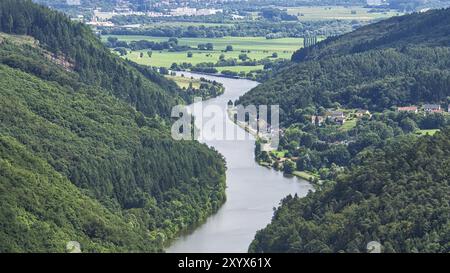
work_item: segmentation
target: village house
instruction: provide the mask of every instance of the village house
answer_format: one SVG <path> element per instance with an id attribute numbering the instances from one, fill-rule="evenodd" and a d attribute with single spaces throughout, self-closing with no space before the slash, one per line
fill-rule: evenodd
<path id="1" fill-rule="evenodd" d="M 355 117 L 361 118 L 365 116 L 372 117 L 371 113 L 370 112 L 370 111 L 362 109 L 358 109 L 355 114 L 357 116 Z"/>
<path id="2" fill-rule="evenodd" d="M 346 121 L 346 118 L 344 117 L 339 117 L 341 116 L 337 117 L 334 119 L 335 123 L 337 123 L 339 125 L 344 125 Z"/>
<path id="3" fill-rule="evenodd" d="M 345 118 L 344 112 L 340 111 L 331 111 L 327 113 L 327 118 L 334 119 L 339 117 L 344 118 Z"/>
<path id="4" fill-rule="evenodd" d="M 424 106 L 423 104 L 423 109 L 425 112 L 432 113 L 441 113 L 442 111 L 441 106 L 437 104 L 425 104 Z"/>
<path id="5" fill-rule="evenodd" d="M 321 126 L 325 120 L 326 119 L 322 116 L 318 116 L 314 115 L 312 116 L 311 117 L 311 123 L 318 126 Z"/>
<path id="6" fill-rule="evenodd" d="M 342 111 L 329 111 L 326 113 L 326 117 L 325 115 L 324 120 L 328 119 L 328 120 L 336 123 L 342 125 L 346 122 L 346 118 L 344 112 Z"/>
<path id="7" fill-rule="evenodd" d="M 397 110 L 399 112 L 409 112 L 418 113 L 418 107 L 416 106 L 409 106 L 405 107 L 398 107 Z"/>

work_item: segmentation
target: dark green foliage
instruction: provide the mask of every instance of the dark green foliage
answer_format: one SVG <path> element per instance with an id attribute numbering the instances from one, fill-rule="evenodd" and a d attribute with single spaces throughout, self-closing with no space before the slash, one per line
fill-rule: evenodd
<path id="1" fill-rule="evenodd" d="M 0 210 L 1 225 L 0 232 L 0 252 L 66 252 L 66 243 L 73 240 L 81 242 L 83 252 L 120 251 L 158 251 L 154 239 L 146 235 L 145 226 L 131 226 L 132 219 L 106 209 L 95 200 L 86 195 L 63 176 L 57 172 L 43 160 L 37 157 L 13 138 L 0 135 L 0 196 L 2 203 Z"/>
<path id="2" fill-rule="evenodd" d="M 86 252 L 143 251 L 161 251 L 164 245 L 181 231 L 196 224 L 218 209 L 225 199 L 225 166 L 223 158 L 219 154 L 196 142 L 180 142 L 172 140 L 168 127 L 168 111 L 175 102 L 185 102 L 178 95 L 181 90 L 152 70 L 119 59 L 113 55 L 83 26 L 73 24 L 64 16 L 33 4 L 29 1 L 5 1 L 0 2 L 1 17 L 11 14 L 14 19 L 26 14 L 28 30 L 16 32 L 33 35 L 40 43 L 31 42 L 29 37 L 0 34 L 0 194 L 3 201 L 0 212 L 0 252 L 63 252 L 68 241 L 79 241 Z M 66 42 L 58 33 L 65 29 L 72 33 Z M 51 24 L 46 32 L 39 28 Z M 73 67 L 66 60 L 76 60 Z M 80 50 L 73 56 L 74 47 Z"/>
<path id="3" fill-rule="evenodd" d="M 447 114 L 422 114 L 393 112 L 394 106 L 414 105 L 431 102 L 447 106 L 450 93 L 450 53 L 448 32 L 450 28 L 450 9 L 389 19 L 340 37 L 333 38 L 298 52 L 292 57 L 295 62 L 280 70 L 275 78 L 259 86 L 241 98 L 240 102 L 247 104 L 281 104 L 281 120 L 287 129 L 280 142 L 282 148 L 297 156 L 297 169 L 315 172 L 324 180 L 317 186 L 317 191 L 302 199 L 290 196 L 283 201 L 269 226 L 258 233 L 250 248 L 250 252 L 365 252 L 367 243 L 377 241 L 382 244 L 385 252 L 450 252 L 449 166 L 450 138 L 449 119 Z M 320 127 L 311 123 L 311 115 L 324 115 L 325 108 L 340 108 L 350 109 L 359 108 L 375 110 L 374 116 L 360 118 L 354 127 L 345 128 L 326 121 Z M 411 134 L 417 129 L 443 129 L 433 137 L 418 137 Z"/>
<path id="4" fill-rule="evenodd" d="M 391 107 L 430 102 L 445 103 L 450 93 L 450 53 L 448 32 L 450 28 L 450 9 L 421 14 L 416 14 L 395 18 L 362 28 L 352 33 L 335 38 L 331 38 L 310 48 L 302 49 L 293 56 L 293 60 L 300 63 L 286 64 L 285 69 L 280 69 L 274 78 L 259 86 L 241 98 L 240 102 L 246 104 L 280 104 L 282 121 L 286 124 L 298 122 L 295 115 L 296 110 L 310 106 L 337 107 L 338 103 L 347 108 L 361 108 L 379 111 L 383 111 Z"/>
<path id="5" fill-rule="evenodd" d="M 450 252 L 450 208 L 448 198 L 450 194 L 449 174 L 450 158 L 450 129 L 431 137 L 425 137 L 415 140 L 407 138 L 394 141 L 382 149 L 366 152 L 358 157 L 361 163 L 338 177 L 336 186 L 309 194 L 306 198 L 289 197 L 282 201 L 282 205 L 276 212 L 272 223 L 266 228 L 258 233 L 250 248 L 250 252 L 365 252 L 367 243 L 378 240 L 383 246 L 385 252 Z"/>
<path id="6" fill-rule="evenodd" d="M 419 129 L 441 129 L 450 125 L 450 116 L 443 114 L 433 114 L 423 115 L 412 113 L 386 111 L 383 113 L 377 113 L 373 115 L 371 119 L 363 118 L 356 122 L 356 126 L 348 130 L 342 130 L 342 127 L 331 122 L 325 122 L 320 126 L 312 125 L 310 120 L 306 120 L 306 117 L 300 119 L 305 119 L 304 123 L 296 123 L 285 130 L 285 134 L 280 138 L 280 149 L 289 151 L 293 155 L 299 158 L 297 162 L 297 169 L 301 171 L 317 172 L 322 168 L 328 168 L 335 164 L 341 166 L 346 166 L 350 165 L 357 154 L 367 148 L 379 148 L 385 145 L 394 137 L 398 137 L 407 134 L 414 133 Z M 308 113 L 307 108 L 303 113 Z"/>
<path id="7" fill-rule="evenodd" d="M 72 22 L 64 15 L 43 7 L 34 4 L 30 1 L 20 0 L 5 0 L 0 2 L 0 31 L 8 33 L 33 36 L 43 47 L 60 59 L 64 60 L 73 65 L 73 69 L 84 83 L 100 86 L 136 108 L 144 114 L 166 116 L 170 115 L 170 109 L 174 102 L 174 98 L 165 94 L 164 89 L 150 81 L 130 67 L 126 65 L 124 61 L 110 53 L 92 33 L 89 27 L 81 24 Z M 9 22 L 9 17 L 13 18 L 13 25 L 11 29 Z"/>
<path id="8" fill-rule="evenodd" d="M 157 19 L 146 16 L 134 15 L 128 16 L 115 16 L 110 20 L 117 25 L 142 24 L 149 26 L 148 28 L 134 29 L 123 27 L 117 27 L 110 29 L 103 29 L 102 34 L 106 35 L 110 34 L 119 35 L 141 35 L 157 37 L 212 38 L 220 38 L 228 36 L 237 37 L 265 37 L 268 39 L 273 39 L 287 37 L 301 37 L 311 35 L 318 35 L 331 36 L 340 35 L 351 31 L 356 27 L 367 22 L 355 22 L 348 20 L 332 20 L 306 21 L 298 22 L 297 20 L 291 21 L 253 20 L 235 21 L 231 18 L 225 22 L 226 24 L 211 26 L 207 24 L 196 26 L 189 25 L 185 26 L 181 25 L 162 25 L 157 23 L 162 19 L 162 22 L 176 20 L 176 22 L 185 21 L 179 17 L 165 17 L 161 19 Z M 195 17 L 189 16 L 184 20 L 190 22 L 207 23 L 206 17 Z M 223 22 L 214 22 L 217 23 L 225 23 Z"/>
<path id="9" fill-rule="evenodd" d="M 369 25 L 347 34 L 340 36 L 328 39 L 311 47 L 301 49 L 293 55 L 292 60 L 297 62 L 307 60 L 315 60 L 333 56 L 342 56 L 348 54 L 364 52 L 371 50 L 391 48 L 402 49 L 402 48 L 420 44 L 426 46 L 449 46 L 450 38 L 447 34 L 450 29 L 450 9 L 444 9 L 442 10 L 435 10 L 425 13 L 416 13 L 409 15 L 391 18 L 378 23 Z"/>
<path id="10" fill-rule="evenodd" d="M 270 21 L 298 21 L 298 20 L 297 16 L 293 15 L 289 15 L 286 11 L 283 11 L 279 9 L 273 8 L 263 8 L 261 11 L 261 16 L 266 19 Z"/>

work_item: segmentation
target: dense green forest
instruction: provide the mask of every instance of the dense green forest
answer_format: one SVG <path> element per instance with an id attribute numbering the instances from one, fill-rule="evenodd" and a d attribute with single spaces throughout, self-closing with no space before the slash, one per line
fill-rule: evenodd
<path id="1" fill-rule="evenodd" d="M 176 37 L 199 38 L 219 38 L 227 36 L 238 37 L 265 37 L 269 39 L 273 39 L 285 37 L 300 37 L 316 35 L 331 36 L 340 35 L 351 31 L 363 25 L 358 22 L 339 20 L 307 21 L 303 22 L 275 21 L 277 22 L 266 20 L 244 21 L 236 23 L 232 21 L 225 24 L 212 26 L 204 25 L 194 26 L 172 25 L 162 26 L 157 24 L 159 19 L 143 16 L 115 16 L 111 21 L 118 25 L 137 24 L 147 24 L 145 28 L 133 29 L 117 27 L 110 29 L 105 28 L 102 32 L 103 35 L 142 35 L 160 37 Z M 195 20 L 190 17 L 190 21 Z M 205 20 L 198 20 L 202 22 Z"/>
<path id="2" fill-rule="evenodd" d="M 284 199 L 280 208 L 276 211 L 271 224 L 257 234 L 250 248 L 250 252 L 366 252 L 366 245 L 372 241 L 381 242 L 384 252 L 450 252 L 450 208 L 449 204 L 450 186 L 449 168 L 450 164 L 450 129 L 431 137 L 427 136 L 413 140 L 409 137 L 397 139 L 381 149 L 366 151 L 358 157 L 359 163 L 338 177 L 335 186 L 315 192 L 302 199 L 290 196 Z"/>
<path id="3" fill-rule="evenodd" d="M 40 43 L 43 48 L 54 54 L 56 58 L 61 58 L 71 65 L 79 78 L 77 81 L 92 85 L 97 85 L 109 91 L 117 97 L 126 101 L 144 114 L 153 115 L 168 116 L 172 105 L 179 101 L 175 83 L 156 84 L 138 73 L 119 58 L 114 57 L 107 48 L 103 46 L 100 40 L 95 37 L 90 28 L 78 23 L 73 23 L 65 15 L 51 11 L 47 8 L 35 5 L 28 1 L 13 1 L 5 0 L 0 3 L 1 25 L 0 30 L 7 33 L 32 36 Z M 14 62 L 15 58 L 9 61 Z M 157 81 L 162 82 L 163 78 Z"/>
<path id="4" fill-rule="evenodd" d="M 115 251 L 161 251 L 164 245 L 179 232 L 196 224 L 218 209 L 225 199 L 225 166 L 223 158 L 216 152 L 197 142 L 177 142 L 172 140 L 168 128 L 170 124 L 169 109 L 177 102 L 185 103 L 182 92 L 172 81 L 168 81 L 152 70 L 145 70 L 120 59 L 103 46 L 87 27 L 71 21 L 63 15 L 27 1 L 1 0 L 0 8 L 0 194 L 3 201 L 0 211 L 0 252 L 63 252 L 68 241 L 79 241 L 84 252 Z"/>
<path id="5" fill-rule="evenodd" d="M 328 39 L 311 47 L 299 50 L 285 67 L 272 72 L 273 77 L 241 98 L 243 104 L 281 104 L 281 121 L 285 128 L 279 147 L 288 161 L 284 167 L 285 174 L 303 170 L 314 175 L 316 191 L 303 199 L 291 196 L 283 200 L 270 225 L 258 233 L 250 248 L 250 252 L 365 252 L 367 244 L 372 241 L 380 242 L 385 252 L 450 252 L 449 161 L 450 117 L 442 111 L 430 114 L 420 110 L 422 103 L 433 103 L 447 107 L 450 96 L 450 52 L 448 31 L 450 27 L 450 9 L 397 17 L 368 26 L 345 35 Z M 338 124 L 327 117 L 322 122 L 316 117 L 326 117 L 331 111 L 347 119 L 347 124 Z M 416 105 L 419 112 L 398 112 L 396 106 Z M 257 159 L 268 162 L 272 160 L 265 152 L 257 151 Z M 433 136 L 418 136 L 431 129 L 437 133 Z M 357 118 L 357 112 L 365 113 Z"/>
<path id="6" fill-rule="evenodd" d="M 341 107 L 370 109 L 381 112 L 391 107 L 424 103 L 447 103 L 447 99 L 450 95 L 450 54 L 448 30 L 450 29 L 450 9 L 392 18 L 373 25 L 367 26 L 345 35 L 328 39 L 314 46 L 298 51 L 293 57 L 293 63 L 278 71 L 273 78 L 244 95 L 239 102 L 245 104 L 281 104 L 280 118 L 285 125 L 297 122 L 296 112 L 309 106 L 331 108 Z"/>

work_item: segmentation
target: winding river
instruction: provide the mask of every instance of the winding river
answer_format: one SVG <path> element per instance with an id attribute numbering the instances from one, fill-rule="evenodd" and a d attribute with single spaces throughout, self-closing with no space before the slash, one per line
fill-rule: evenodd
<path id="1" fill-rule="evenodd" d="M 247 135 L 246 140 L 199 140 L 202 142 L 213 147 L 225 157 L 227 164 L 227 201 L 217 213 L 208 218 L 206 222 L 190 233 L 179 237 L 166 251 L 174 253 L 241 253 L 246 252 L 257 231 L 265 227 L 270 221 L 273 214 L 273 208 L 278 206 L 281 199 L 290 194 L 296 193 L 300 196 L 305 196 L 312 187 L 308 182 L 295 178 L 284 177 L 282 173 L 259 166 L 254 159 L 255 138 Z M 258 82 L 240 79 L 232 79 L 194 74 L 183 72 L 184 76 L 197 78 L 202 77 L 220 82 L 225 86 L 225 92 L 222 96 L 203 102 L 203 106 L 215 105 L 225 109 L 229 100 L 234 101 L 242 95 L 257 86 Z M 243 130 L 231 122 L 227 117 L 223 121 L 228 123 L 228 127 L 234 130 Z M 204 118 L 203 123 L 208 122 Z"/>

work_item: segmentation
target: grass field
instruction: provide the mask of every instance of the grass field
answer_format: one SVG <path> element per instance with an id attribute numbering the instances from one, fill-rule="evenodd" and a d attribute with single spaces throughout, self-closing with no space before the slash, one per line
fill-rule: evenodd
<path id="1" fill-rule="evenodd" d="M 348 131 L 352 129 L 357 125 L 357 121 L 359 121 L 355 118 L 351 118 L 353 119 L 349 119 L 344 123 L 345 124 L 341 126 L 340 129 L 344 131 Z"/>
<path id="2" fill-rule="evenodd" d="M 308 181 L 313 180 L 316 178 L 318 178 L 320 177 L 309 172 L 301 171 L 295 171 L 294 170 L 293 175 L 299 177 Z"/>
<path id="3" fill-rule="evenodd" d="M 227 70 L 239 73 L 242 72 L 248 73 L 257 70 L 261 70 L 265 67 L 263 65 L 260 65 L 256 66 L 233 66 L 221 67 L 217 67 L 218 70 L 221 71 Z"/>
<path id="4" fill-rule="evenodd" d="M 192 87 L 197 89 L 199 88 L 201 83 L 200 80 L 187 77 L 175 76 L 166 75 L 166 78 L 173 80 L 179 87 L 184 88 L 188 88 L 192 83 Z"/>
<path id="5" fill-rule="evenodd" d="M 227 45 L 233 45 L 234 51 L 248 50 L 255 51 L 260 51 L 279 52 L 290 51 L 291 53 L 303 46 L 303 38 L 291 38 L 267 39 L 264 37 L 224 37 L 222 38 L 178 38 L 179 45 L 187 45 L 196 48 L 198 44 L 213 43 L 215 51 L 225 50 Z M 167 41 L 169 37 L 154 37 L 134 35 L 109 35 L 101 37 L 105 41 L 110 36 L 119 38 L 119 40 L 128 42 L 140 40 L 145 40 L 158 42 Z"/>
<path id="6" fill-rule="evenodd" d="M 32 37 L 30 36 L 20 35 L 16 35 L 8 34 L 0 32 L 0 44 L 3 40 L 7 40 L 12 43 L 16 44 L 21 45 L 25 44 L 31 46 L 35 46 L 38 44 L 36 40 Z"/>
<path id="7" fill-rule="evenodd" d="M 368 12 L 372 9 L 361 7 L 352 7 L 334 6 L 312 7 L 298 7 L 288 8 L 287 11 L 289 14 L 298 16 L 301 21 L 316 20 L 328 20 L 332 19 L 347 20 L 360 20 L 364 21 L 387 18 L 403 14 L 396 11 L 382 12 Z"/>
<path id="8" fill-rule="evenodd" d="M 250 51 L 246 53 L 251 60 L 260 60 L 272 56 L 273 53 L 277 53 L 279 59 L 290 59 L 294 52 L 303 46 L 303 38 L 297 38 L 267 39 L 264 37 L 226 37 L 222 38 L 178 38 L 179 45 L 186 45 L 197 49 L 198 44 L 212 43 L 214 46 L 214 51 L 206 51 L 192 50 L 193 56 L 189 58 L 186 52 L 153 51 L 152 58 L 145 54 L 147 50 L 141 51 L 134 51 L 130 53 L 125 57 L 140 64 L 168 68 L 174 63 L 190 63 L 194 65 L 201 63 L 209 62 L 216 63 L 223 53 L 226 59 L 233 58 L 237 60 L 242 51 Z M 158 37 L 119 35 L 115 35 L 119 40 L 128 42 L 140 40 L 145 40 L 158 42 L 167 41 L 169 37 Z M 263 68 L 262 66 L 236 66 L 234 67 L 218 67 L 217 70 L 221 71 L 226 70 L 230 70 L 238 73 L 242 71 L 247 73 L 253 70 L 259 70 Z M 228 44 L 233 46 L 233 51 L 223 52 Z M 109 36 L 104 36 L 102 40 L 106 40 Z M 143 51 L 143 58 L 139 57 Z"/>
<path id="9" fill-rule="evenodd" d="M 192 51 L 194 55 L 190 58 L 187 57 L 187 52 L 182 52 L 154 51 L 151 58 L 144 52 L 142 59 L 140 56 L 141 51 L 135 51 L 130 53 L 125 57 L 140 64 L 161 67 L 165 67 L 169 68 L 173 63 L 190 63 L 194 65 L 200 63 L 209 62 L 216 63 L 222 53 L 217 51 Z M 221 67 L 217 70 L 222 70 L 227 69 L 235 71 L 247 71 L 261 69 L 262 66 L 244 66 L 236 67 Z M 261 52 L 253 52 L 246 54 L 252 59 L 260 60 L 271 55 L 272 54 L 265 54 Z M 228 58 L 237 58 L 241 52 L 229 52 L 223 54 Z M 288 59 L 293 54 L 285 54 L 279 57 Z"/>
<path id="10" fill-rule="evenodd" d="M 428 135 L 432 136 L 441 130 L 437 129 L 433 129 L 435 130 L 431 129 L 433 130 L 418 130 L 416 133 L 416 134 L 421 135 Z"/>
<path id="11" fill-rule="evenodd" d="M 284 158 L 286 154 L 289 151 L 285 150 L 281 151 L 275 150 L 277 151 L 273 151 L 271 152 L 275 157 L 280 158 Z"/>

